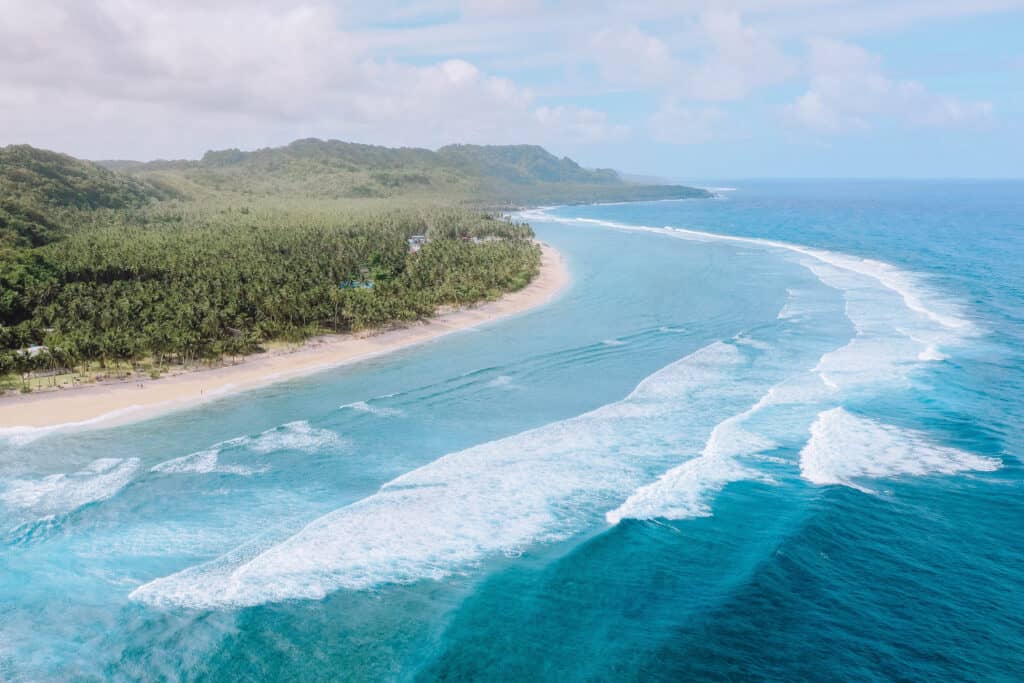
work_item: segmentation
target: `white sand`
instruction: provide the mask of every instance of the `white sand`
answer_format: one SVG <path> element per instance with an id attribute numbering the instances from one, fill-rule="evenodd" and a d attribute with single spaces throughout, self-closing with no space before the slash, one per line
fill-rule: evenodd
<path id="1" fill-rule="evenodd" d="M 371 335 L 331 335 L 314 338 L 296 350 L 268 352 L 247 357 L 243 364 L 185 372 L 155 380 L 145 379 L 92 384 L 69 389 L 0 397 L 0 428 L 73 426 L 77 423 L 111 425 L 144 419 L 159 413 L 195 406 L 199 403 L 375 356 L 427 341 L 446 334 L 510 316 L 547 303 L 569 282 L 569 275 L 561 255 L 552 247 L 542 244 L 543 253 L 540 273 L 527 287 L 495 301 L 449 312 L 424 322 Z"/>

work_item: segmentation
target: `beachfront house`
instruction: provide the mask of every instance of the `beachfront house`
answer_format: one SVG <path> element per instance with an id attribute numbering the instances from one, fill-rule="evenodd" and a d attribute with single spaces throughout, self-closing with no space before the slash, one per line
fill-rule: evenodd
<path id="1" fill-rule="evenodd" d="M 372 279 L 370 279 L 369 269 L 363 266 L 360 270 L 360 275 L 359 279 L 353 279 L 348 281 L 344 281 L 339 284 L 340 289 L 374 289 L 374 283 Z"/>
<path id="2" fill-rule="evenodd" d="M 47 346 L 40 345 L 33 345 L 24 349 L 16 351 L 16 354 L 20 356 L 26 356 L 33 358 L 37 356 L 41 353 L 48 350 Z"/>
<path id="3" fill-rule="evenodd" d="M 417 253 L 428 241 L 426 235 L 414 235 L 407 239 L 408 245 L 408 253 Z"/>

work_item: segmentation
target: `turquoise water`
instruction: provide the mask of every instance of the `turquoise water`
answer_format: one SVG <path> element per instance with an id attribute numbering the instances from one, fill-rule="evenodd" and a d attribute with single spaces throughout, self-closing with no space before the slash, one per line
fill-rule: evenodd
<path id="1" fill-rule="evenodd" d="M 1024 669 L 1024 475 L 1019 458 L 1024 449 L 1024 183 L 743 182 L 716 200 L 558 208 L 526 215 L 539 234 L 567 257 L 574 283 L 556 302 L 530 313 L 383 357 L 133 425 L 107 429 L 6 432 L 0 445 L 0 679 L 404 680 L 957 679 L 1018 681 Z"/>

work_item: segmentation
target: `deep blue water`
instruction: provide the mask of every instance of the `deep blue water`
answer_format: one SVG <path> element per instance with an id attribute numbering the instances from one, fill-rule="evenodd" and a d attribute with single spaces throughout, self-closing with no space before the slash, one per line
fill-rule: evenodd
<path id="1" fill-rule="evenodd" d="M 742 182 L 720 199 L 561 208 L 526 214 L 541 238 L 560 249 L 573 271 L 572 287 L 546 308 L 384 357 L 128 426 L 107 429 L 7 432 L 0 447 L 0 679 L 399 680 L 1021 680 L 1024 672 L 1024 267 L 1024 182 Z"/>

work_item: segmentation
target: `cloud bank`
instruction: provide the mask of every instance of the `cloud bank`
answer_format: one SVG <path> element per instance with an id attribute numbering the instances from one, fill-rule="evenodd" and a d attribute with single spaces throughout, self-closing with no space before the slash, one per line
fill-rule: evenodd
<path id="1" fill-rule="evenodd" d="M 964 97 L 927 86 L 923 80 L 887 75 L 882 58 L 857 44 L 860 33 L 897 31 L 912 23 L 1018 9 L 1016 0 L 862 2 L 791 0 L 680 3 L 655 0 L 546 3 L 539 0 L 418 0 L 378 5 L 326 0 L 228 0 L 221 2 L 133 0 L 0 0 L 0 143 L 29 142 L 86 156 L 193 157 L 210 147 L 271 145 L 306 136 L 333 137 L 383 144 L 434 147 L 451 142 L 532 143 L 573 146 L 652 142 L 685 146 L 713 142 L 750 122 L 772 119 L 815 136 L 857 135 L 894 122 L 907 128 L 986 126 L 998 118 L 998 108 L 989 98 Z"/>

